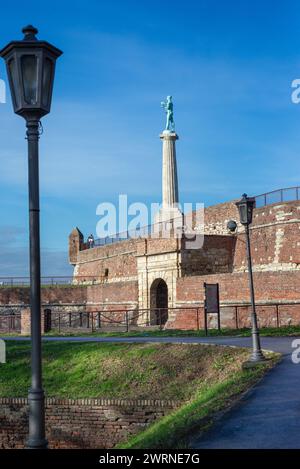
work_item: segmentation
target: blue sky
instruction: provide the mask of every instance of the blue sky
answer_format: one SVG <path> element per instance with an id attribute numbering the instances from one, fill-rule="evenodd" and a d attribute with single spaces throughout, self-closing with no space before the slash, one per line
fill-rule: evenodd
<path id="1" fill-rule="evenodd" d="M 228 0 L 224 2 L 199 0 L 147 1 L 122 0 L 108 1 L 52 1 L 50 9 L 41 2 L 27 0 L 1 4 L 1 46 L 13 39 L 21 38 L 20 29 L 30 22 L 40 30 L 39 38 L 47 40 L 63 50 L 64 54 L 58 61 L 51 115 L 43 119 L 44 133 L 40 141 L 42 267 L 44 275 L 63 275 L 71 272 L 67 262 L 68 233 L 77 225 L 86 235 L 95 231 L 97 221 L 96 206 L 102 202 L 116 202 L 118 194 L 128 194 L 128 201 L 161 202 L 161 143 L 158 136 L 165 123 L 160 101 L 168 94 L 173 94 L 176 129 L 180 137 L 177 147 L 180 198 L 182 202 L 203 202 L 208 205 L 238 197 L 244 192 L 254 195 L 267 191 L 299 184 L 300 160 L 300 106 L 291 102 L 291 81 L 300 76 L 299 4 L 295 1 Z M 0 243 L 0 276 L 28 274 L 27 170 L 24 120 L 13 114 L 9 95 L 7 104 L 0 104 Z M 0 78 L 7 80 L 4 65 L 0 63 Z"/>

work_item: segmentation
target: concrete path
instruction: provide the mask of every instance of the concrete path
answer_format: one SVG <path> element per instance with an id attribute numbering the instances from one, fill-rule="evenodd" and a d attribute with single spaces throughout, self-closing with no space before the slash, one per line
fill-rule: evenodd
<path id="1" fill-rule="evenodd" d="M 291 359 L 292 348 L 291 343 L 296 338 L 262 338 L 262 344 L 264 348 L 282 352 L 283 356 L 282 362 L 269 372 L 263 380 L 251 390 L 246 395 L 232 410 L 227 413 L 206 433 L 202 437 L 196 435 L 192 441 L 192 447 L 199 449 L 265 449 L 272 448 L 283 449 L 300 448 L 300 366 L 293 363 Z"/>
<path id="2" fill-rule="evenodd" d="M 293 349 L 291 344 L 295 337 L 281 337 L 277 338 L 262 338 L 262 348 L 283 353 L 283 361 L 269 372 L 263 380 L 251 390 L 241 400 L 232 410 L 228 412 L 206 433 L 202 437 L 195 435 L 192 442 L 192 448 L 222 449 L 227 448 L 300 448 L 300 365 L 292 364 L 291 355 Z M 204 338 L 194 337 L 111 337 L 47 337 L 42 340 L 51 341 L 86 342 L 154 342 L 189 343 L 211 343 L 234 346 L 251 347 L 251 338 L 225 337 Z M 2 337 L 6 340 L 31 340 L 28 338 Z"/>

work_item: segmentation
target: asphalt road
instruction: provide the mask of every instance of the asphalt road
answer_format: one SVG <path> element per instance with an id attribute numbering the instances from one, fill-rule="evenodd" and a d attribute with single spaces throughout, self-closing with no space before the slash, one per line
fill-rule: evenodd
<path id="1" fill-rule="evenodd" d="M 248 392 L 233 409 L 228 412 L 207 432 L 202 436 L 195 434 L 192 443 L 193 448 L 245 449 L 288 448 L 300 448 L 300 364 L 294 364 L 291 359 L 291 354 L 294 350 L 291 343 L 296 337 L 281 337 L 277 338 L 262 338 L 262 348 L 283 353 L 283 360 L 265 376 L 263 380 Z M 115 337 L 111 338 L 105 337 L 48 337 L 42 339 L 47 341 L 92 342 L 154 342 L 189 343 L 211 343 L 234 346 L 251 347 L 251 339 L 234 337 L 219 338 L 171 337 Z M 30 340 L 29 338 L 13 337 L 4 337 L 5 340 Z"/>

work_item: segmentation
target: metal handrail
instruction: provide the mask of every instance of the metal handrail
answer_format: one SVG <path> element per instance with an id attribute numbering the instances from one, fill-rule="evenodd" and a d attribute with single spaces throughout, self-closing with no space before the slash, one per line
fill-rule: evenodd
<path id="1" fill-rule="evenodd" d="M 291 186 L 293 187 L 284 188 L 268 192 L 254 196 L 256 203 L 257 208 L 265 206 L 273 203 L 296 200 L 299 200 L 300 190 L 300 186 Z M 141 227 L 135 230 L 133 230 L 117 233 L 113 235 L 102 238 L 95 239 L 93 247 L 102 246 L 134 238 L 144 237 L 155 232 L 155 227 L 158 227 L 158 233 L 160 230 L 160 224 L 162 228 L 164 223 L 162 222 L 153 224 Z M 182 220 L 183 225 L 187 216 L 183 215 L 181 217 L 175 218 L 168 223 L 173 222 L 173 227 L 175 226 L 174 222 Z M 285 195 L 286 190 L 293 193 L 293 197 L 288 199 Z M 270 201 L 268 199 L 278 194 L 278 200 Z M 85 242 L 84 250 L 88 248 Z M 263 200 L 263 203 L 260 201 Z"/>
<path id="2" fill-rule="evenodd" d="M 155 223 L 148 225 L 140 227 L 134 230 L 129 230 L 122 232 L 116 233 L 110 236 L 103 238 L 99 238 L 95 239 L 92 247 L 96 247 L 101 246 L 112 244 L 130 239 L 139 238 L 145 237 L 152 234 L 158 234 L 162 232 L 165 228 L 167 223 L 172 225 L 171 228 L 172 229 L 184 224 L 186 217 L 187 216 L 183 215 L 182 216 L 174 218 L 168 221 Z M 84 243 L 84 249 L 88 249 L 87 243 Z"/>
<path id="3" fill-rule="evenodd" d="M 291 187 L 283 188 L 260 194 L 256 196 L 255 195 L 256 204 L 257 208 L 276 203 L 288 201 L 299 200 L 300 188 L 300 186 L 293 186 Z M 291 198 L 286 197 L 286 192 L 288 192 L 292 194 Z M 274 199 L 275 197 L 275 200 L 271 200 Z"/>
<path id="4" fill-rule="evenodd" d="M 48 286 L 65 285 L 74 285 L 90 283 L 94 284 L 97 283 L 102 283 L 106 280 L 106 276 L 93 276 L 88 275 L 84 276 L 45 276 L 41 277 L 41 283 L 43 286 L 50 285 Z M 5 277 L 0 277 L 0 287 L 17 286 L 30 286 L 30 277 L 24 276 L 15 276 L 11 277 L 7 276 Z"/>
<path id="5" fill-rule="evenodd" d="M 137 307 L 109 310 L 95 307 L 91 310 L 87 309 L 89 305 L 82 305 L 82 309 L 77 309 L 73 311 L 68 311 L 56 310 L 57 306 L 49 304 L 43 306 L 44 315 L 51 313 L 49 317 L 45 317 L 46 324 L 53 330 L 63 331 L 70 330 L 75 331 L 86 330 L 97 331 L 110 326 L 123 327 L 124 331 L 128 331 L 133 327 L 144 327 L 146 328 L 156 326 L 161 330 L 169 327 L 166 321 L 165 313 L 174 312 L 183 313 L 189 311 L 194 319 L 194 325 L 191 329 L 199 330 L 204 328 L 207 335 L 209 328 L 203 319 L 204 309 L 202 302 L 197 306 L 187 306 L 160 308 L 156 308 L 138 309 Z M 9 330 L 13 331 L 21 328 L 21 314 L 19 311 L 14 314 L 0 311 L 0 331 Z M 285 306 L 293 306 L 295 302 L 287 301 L 285 303 L 279 302 L 272 304 L 257 304 L 265 308 L 272 308 L 273 310 L 276 327 L 282 327 L 281 318 L 280 307 Z M 235 304 L 221 304 L 221 308 L 234 308 L 234 313 L 231 319 L 234 321 L 236 330 L 241 327 L 239 310 L 250 306 L 250 303 L 244 304 L 237 303 Z M 141 320 L 137 321 L 140 316 Z"/>

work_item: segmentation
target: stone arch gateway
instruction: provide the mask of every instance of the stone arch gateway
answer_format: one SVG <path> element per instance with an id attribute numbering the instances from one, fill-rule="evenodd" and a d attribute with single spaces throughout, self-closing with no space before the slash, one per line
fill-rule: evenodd
<path id="1" fill-rule="evenodd" d="M 152 283 L 150 289 L 150 325 L 165 325 L 168 319 L 168 287 L 166 282 L 161 278 L 156 278 Z"/>

